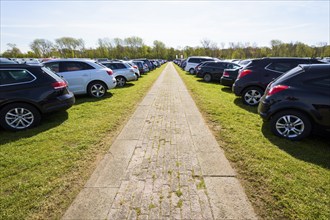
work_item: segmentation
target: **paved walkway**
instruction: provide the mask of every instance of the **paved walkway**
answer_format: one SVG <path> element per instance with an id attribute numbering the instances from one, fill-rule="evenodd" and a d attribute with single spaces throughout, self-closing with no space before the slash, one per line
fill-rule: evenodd
<path id="1" fill-rule="evenodd" d="M 230 165 L 212 134 L 209 130 L 195 104 L 178 74 L 171 63 L 167 66 L 114 142 L 105 156 L 98 166 L 85 186 L 64 215 L 63 219 L 161 219 L 257 219 L 256 215 Z"/>

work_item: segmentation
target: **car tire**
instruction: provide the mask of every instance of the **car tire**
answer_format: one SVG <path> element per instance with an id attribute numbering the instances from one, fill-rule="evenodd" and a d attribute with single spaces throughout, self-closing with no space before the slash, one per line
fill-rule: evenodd
<path id="1" fill-rule="evenodd" d="M 195 72 L 193 68 L 192 67 L 189 71 L 190 74 L 195 74 Z"/>
<path id="2" fill-rule="evenodd" d="M 0 114 L 0 124 L 4 129 L 12 131 L 18 131 L 23 130 L 34 127 L 35 126 L 39 124 L 41 119 L 41 115 L 39 111 L 33 106 L 29 104 L 23 103 L 14 103 L 6 106 L 1 109 Z"/>
<path id="3" fill-rule="evenodd" d="M 121 76 L 117 76 L 116 79 L 118 88 L 119 87 L 124 87 L 126 83 L 126 79 L 125 78 Z"/>
<path id="4" fill-rule="evenodd" d="M 102 98 L 106 93 L 107 89 L 106 85 L 102 82 L 98 81 L 94 81 L 90 83 L 87 88 L 87 92 L 89 96 L 97 98 Z"/>
<path id="5" fill-rule="evenodd" d="M 203 78 L 204 81 L 207 82 L 211 82 L 212 78 L 211 74 L 207 73 L 206 73 Z"/>
<path id="6" fill-rule="evenodd" d="M 264 93 L 264 92 L 261 88 L 257 87 L 250 87 L 246 89 L 242 92 L 243 103 L 250 106 L 255 106 L 259 104 L 260 100 Z"/>
<path id="7" fill-rule="evenodd" d="M 271 131 L 276 135 L 290 140 L 297 141 L 302 139 L 306 137 L 310 134 L 312 129 L 312 125 L 310 120 L 307 116 L 307 115 L 298 111 L 290 110 L 286 110 L 288 111 L 282 111 L 277 113 L 272 117 L 270 121 Z"/>

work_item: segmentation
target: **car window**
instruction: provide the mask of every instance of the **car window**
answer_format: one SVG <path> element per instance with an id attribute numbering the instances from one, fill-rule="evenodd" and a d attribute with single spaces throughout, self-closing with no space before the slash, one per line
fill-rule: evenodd
<path id="1" fill-rule="evenodd" d="M 127 67 L 125 65 L 121 63 L 118 63 L 116 64 L 118 69 L 125 69 Z"/>
<path id="2" fill-rule="evenodd" d="M 212 61 L 213 61 L 213 59 L 207 58 L 201 58 L 200 57 L 199 62 Z"/>
<path id="3" fill-rule="evenodd" d="M 56 63 L 54 62 L 50 63 L 45 64 L 46 68 L 47 67 L 52 71 L 56 73 L 60 72 L 59 71 L 59 64 L 57 61 Z"/>
<path id="4" fill-rule="evenodd" d="M 25 83 L 33 81 L 36 77 L 32 75 L 29 71 L 25 70 L 0 70 L 0 85 L 14 84 L 19 83 Z"/>
<path id="5" fill-rule="evenodd" d="M 63 62 L 61 63 L 61 67 L 60 71 L 62 72 L 77 71 L 92 69 L 94 69 L 93 67 L 83 62 Z"/>
<path id="6" fill-rule="evenodd" d="M 240 68 L 240 66 L 232 63 L 228 63 L 226 67 L 228 69 L 236 69 Z"/>
<path id="7" fill-rule="evenodd" d="M 286 72 L 291 69 L 295 67 L 296 65 L 297 67 L 297 64 L 292 62 L 275 62 L 277 63 L 272 63 L 265 68 L 271 70 L 273 70 L 274 71 L 283 73 Z"/>
<path id="8" fill-rule="evenodd" d="M 188 62 L 193 63 L 200 63 L 201 62 L 199 58 L 190 58 Z"/>

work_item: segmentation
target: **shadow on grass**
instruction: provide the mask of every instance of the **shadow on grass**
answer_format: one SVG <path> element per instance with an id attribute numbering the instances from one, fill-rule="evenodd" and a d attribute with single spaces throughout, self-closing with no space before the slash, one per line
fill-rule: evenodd
<path id="1" fill-rule="evenodd" d="M 197 81 L 201 83 L 208 84 L 221 85 L 220 83 L 216 81 L 206 82 L 202 79 L 198 79 Z"/>
<path id="2" fill-rule="evenodd" d="M 322 135 L 322 136 L 314 134 L 300 141 L 292 141 L 276 136 L 271 132 L 269 123 L 264 122 L 262 126 L 262 133 L 266 138 L 280 149 L 286 152 L 297 159 L 320 166 L 324 168 L 330 169 L 330 146 L 329 144 L 330 142 L 329 133 L 328 136 Z"/>
<path id="3" fill-rule="evenodd" d="M 10 131 L 6 131 L 1 128 L 0 129 L 0 145 L 16 141 L 17 140 L 24 138 L 28 138 L 51 129 L 60 125 L 68 119 L 68 112 L 66 111 L 60 111 L 58 112 L 50 113 L 42 115 L 42 119 L 40 124 L 37 126 L 33 128 L 21 131 L 13 132 Z"/>
<path id="4" fill-rule="evenodd" d="M 76 100 L 74 105 L 78 105 L 88 102 L 98 102 L 112 97 L 114 95 L 109 91 L 101 98 L 90 97 L 90 96 L 86 94 L 80 95 L 75 95 Z"/>
<path id="5" fill-rule="evenodd" d="M 221 87 L 221 91 L 227 93 L 232 93 L 233 94 L 231 87 L 223 87 L 222 89 Z"/>
<path id="6" fill-rule="evenodd" d="M 251 106 L 245 105 L 240 97 L 238 97 L 234 100 L 234 104 L 239 107 L 249 112 L 256 114 L 258 114 L 257 110 L 257 106 Z"/>
<path id="7" fill-rule="evenodd" d="M 118 89 L 123 89 L 128 88 L 134 86 L 134 84 L 132 83 L 126 83 L 125 86 L 121 87 L 115 87 L 116 91 Z"/>

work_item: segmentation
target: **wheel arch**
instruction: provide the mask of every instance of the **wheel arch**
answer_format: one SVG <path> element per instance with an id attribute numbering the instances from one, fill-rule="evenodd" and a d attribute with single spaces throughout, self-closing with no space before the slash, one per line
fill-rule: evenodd
<path id="1" fill-rule="evenodd" d="M 313 128 L 313 124 L 315 123 L 315 119 L 311 113 L 305 110 L 304 109 L 302 106 L 292 106 L 289 108 L 284 108 L 284 107 L 276 109 L 276 110 L 272 112 L 273 113 L 269 116 L 269 120 L 271 120 L 274 116 L 275 115 L 279 113 L 279 112 L 290 111 L 295 111 L 305 115 L 310 121 Z"/>
<path id="2" fill-rule="evenodd" d="M 0 110 L 1 110 L 7 106 L 13 104 L 18 104 L 20 103 L 30 105 L 34 107 L 40 114 L 43 114 L 43 112 L 39 105 L 35 103 L 25 100 L 11 100 L 11 101 L 4 103 L 0 106 Z"/>
<path id="3" fill-rule="evenodd" d="M 107 83 L 103 82 L 105 81 L 99 80 L 93 80 L 89 82 L 86 87 L 86 93 L 88 93 L 88 89 L 91 84 L 97 82 L 104 84 L 107 90 L 109 89 Z"/>

